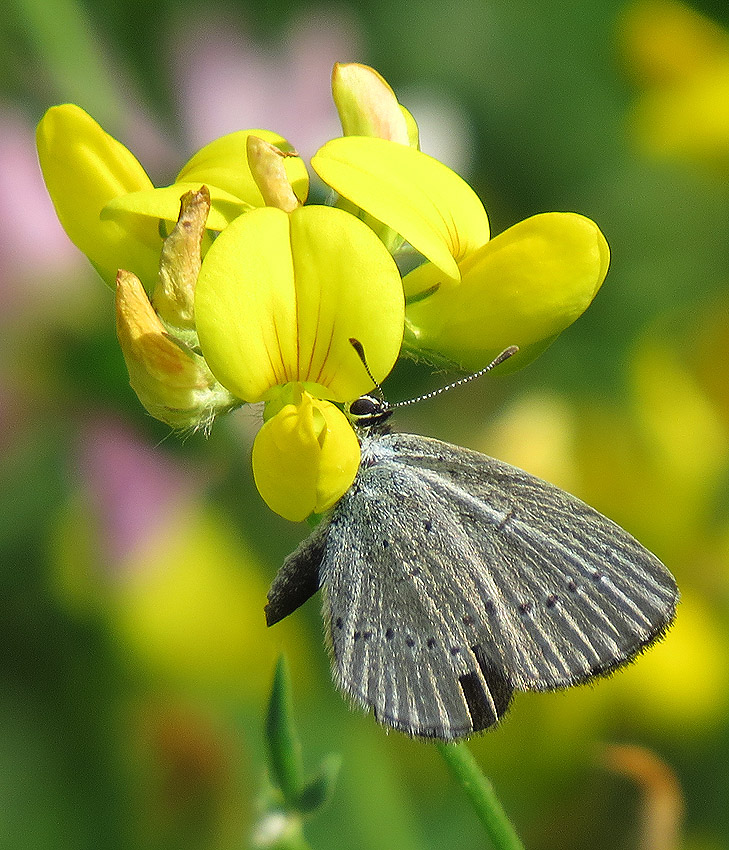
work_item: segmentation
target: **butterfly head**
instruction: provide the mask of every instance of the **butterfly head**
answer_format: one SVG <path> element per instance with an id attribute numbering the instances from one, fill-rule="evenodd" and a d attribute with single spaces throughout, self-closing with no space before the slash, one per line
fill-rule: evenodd
<path id="1" fill-rule="evenodd" d="M 348 405 L 347 412 L 350 419 L 357 428 L 371 429 L 381 429 L 394 412 L 393 407 L 385 400 L 372 395 L 363 395 Z"/>

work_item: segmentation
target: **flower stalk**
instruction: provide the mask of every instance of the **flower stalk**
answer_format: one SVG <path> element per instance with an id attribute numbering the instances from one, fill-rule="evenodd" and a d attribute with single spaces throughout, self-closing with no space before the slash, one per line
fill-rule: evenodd
<path id="1" fill-rule="evenodd" d="M 438 742 L 436 746 L 451 773 L 468 797 L 488 836 L 496 850 L 524 850 L 524 847 L 495 793 L 492 784 L 484 775 L 472 754 L 465 743 L 446 743 Z"/>

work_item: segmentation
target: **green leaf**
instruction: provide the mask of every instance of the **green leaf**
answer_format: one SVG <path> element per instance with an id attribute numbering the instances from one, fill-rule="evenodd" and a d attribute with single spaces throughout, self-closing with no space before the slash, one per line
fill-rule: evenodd
<path id="1" fill-rule="evenodd" d="M 280 788 L 286 804 L 292 808 L 297 808 L 303 785 L 303 767 L 300 742 L 294 725 L 292 708 L 290 675 L 285 658 L 281 656 L 277 662 L 266 722 L 266 734 L 269 752 L 270 769 L 273 782 Z"/>
<path id="2" fill-rule="evenodd" d="M 342 762 L 340 754 L 331 754 L 323 760 L 318 773 L 303 789 L 299 797 L 298 807 L 301 812 L 306 814 L 315 812 L 326 804 L 332 795 Z"/>

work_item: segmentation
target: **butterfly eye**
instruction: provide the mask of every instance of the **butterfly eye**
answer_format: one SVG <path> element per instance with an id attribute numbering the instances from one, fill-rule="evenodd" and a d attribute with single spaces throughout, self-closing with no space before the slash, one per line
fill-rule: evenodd
<path id="1" fill-rule="evenodd" d="M 352 416 L 357 418 L 364 417 L 369 417 L 382 412 L 383 406 L 382 402 L 370 396 L 365 395 L 352 402 L 349 407 L 349 411 Z"/>
<path id="2" fill-rule="evenodd" d="M 347 412 L 354 425 L 359 429 L 382 428 L 393 412 L 393 407 L 383 399 L 368 395 L 364 395 L 352 402 L 348 407 Z"/>

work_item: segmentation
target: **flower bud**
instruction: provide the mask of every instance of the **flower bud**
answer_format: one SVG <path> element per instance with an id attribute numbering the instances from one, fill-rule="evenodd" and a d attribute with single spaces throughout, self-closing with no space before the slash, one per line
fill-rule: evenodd
<path id="1" fill-rule="evenodd" d="M 249 168 L 266 205 L 277 207 L 285 212 L 291 212 L 302 204 L 295 193 L 284 165 L 286 158 L 297 155 L 293 153 L 286 153 L 274 145 L 256 136 L 250 135 L 247 139 L 247 155 Z"/>
<path id="2" fill-rule="evenodd" d="M 116 301 L 116 316 L 117 334 L 130 376 L 130 383 L 143 405 L 151 415 L 177 429 L 208 429 L 215 415 L 236 405 L 238 401 L 216 381 L 204 360 L 181 341 L 170 335 L 154 310 L 138 278 L 132 273 L 120 270 L 117 276 Z"/>
<path id="3" fill-rule="evenodd" d="M 194 294 L 201 263 L 201 250 L 210 204 L 210 193 L 205 185 L 197 192 L 189 192 L 182 196 L 178 222 L 163 244 L 158 281 L 151 300 L 159 317 L 169 324 L 179 328 L 194 329 Z"/>
<path id="4" fill-rule="evenodd" d="M 345 136 L 370 136 L 389 140 L 408 146 L 417 147 L 418 141 L 417 126 L 409 113 L 400 106 L 393 90 L 382 76 L 369 66 L 357 63 L 336 63 L 332 75 L 332 93 Z"/>

